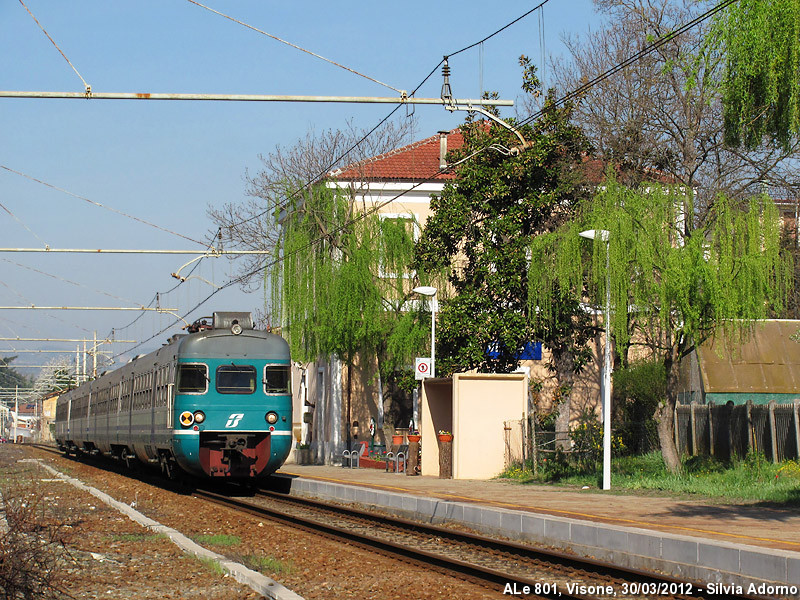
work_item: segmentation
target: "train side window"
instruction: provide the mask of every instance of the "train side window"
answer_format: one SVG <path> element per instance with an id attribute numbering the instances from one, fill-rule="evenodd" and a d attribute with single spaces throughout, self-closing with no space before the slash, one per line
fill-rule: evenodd
<path id="1" fill-rule="evenodd" d="M 178 366 L 177 389 L 178 393 L 197 393 L 202 394 L 206 392 L 208 388 L 208 375 L 207 366 L 203 364 L 181 364 Z"/>
<path id="2" fill-rule="evenodd" d="M 290 386 L 290 365 L 266 365 L 264 375 L 264 391 L 268 394 L 287 394 L 291 393 Z"/>
<path id="3" fill-rule="evenodd" d="M 254 366 L 248 365 L 239 365 L 232 364 L 219 366 L 216 373 L 216 388 L 219 393 L 226 394 L 251 394 L 255 392 L 256 386 L 256 370 Z"/>

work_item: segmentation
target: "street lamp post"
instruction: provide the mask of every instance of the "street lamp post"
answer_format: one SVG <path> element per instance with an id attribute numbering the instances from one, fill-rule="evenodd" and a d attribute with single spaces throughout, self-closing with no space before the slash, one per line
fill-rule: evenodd
<path id="1" fill-rule="evenodd" d="M 587 230 L 579 233 L 581 237 L 593 240 L 598 236 L 606 245 L 606 298 L 604 316 L 605 333 L 602 402 L 603 430 L 603 476 L 602 489 L 607 490 L 611 488 L 611 376 L 612 372 L 610 338 L 610 268 L 609 245 L 610 232 L 606 230 Z"/>
<path id="2" fill-rule="evenodd" d="M 437 292 L 437 288 L 429 286 L 421 286 L 413 289 L 412 291 L 422 295 L 431 297 L 431 345 L 431 354 L 430 377 L 435 377 L 435 323 L 436 301 L 435 296 Z"/>

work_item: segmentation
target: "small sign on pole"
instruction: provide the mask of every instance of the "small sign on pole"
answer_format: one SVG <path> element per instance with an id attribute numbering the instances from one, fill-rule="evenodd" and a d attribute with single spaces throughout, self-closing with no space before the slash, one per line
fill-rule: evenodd
<path id="1" fill-rule="evenodd" d="M 430 377 L 431 365 L 431 359 L 428 357 L 417 357 L 415 360 L 415 380 L 421 380 L 425 378 Z"/>

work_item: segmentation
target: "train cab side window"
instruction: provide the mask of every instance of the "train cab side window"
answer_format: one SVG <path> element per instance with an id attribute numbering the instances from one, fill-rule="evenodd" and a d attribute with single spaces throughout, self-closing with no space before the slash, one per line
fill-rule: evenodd
<path id="1" fill-rule="evenodd" d="M 206 392 L 208 388 L 208 373 L 207 366 L 203 364 L 181 364 L 178 366 L 177 387 L 178 393 L 197 393 L 201 394 Z"/>
<path id="2" fill-rule="evenodd" d="M 250 365 L 239 365 L 231 364 L 218 367 L 216 374 L 216 388 L 219 393 L 226 394 L 251 394 L 255 392 L 256 386 L 256 368 Z"/>
<path id="3" fill-rule="evenodd" d="M 268 394 L 290 394 L 290 365 L 268 365 L 265 367 L 264 380 L 264 391 Z"/>

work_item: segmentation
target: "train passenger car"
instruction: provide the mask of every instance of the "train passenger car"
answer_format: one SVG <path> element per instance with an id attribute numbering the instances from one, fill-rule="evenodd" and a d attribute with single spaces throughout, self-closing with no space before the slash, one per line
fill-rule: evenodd
<path id="1" fill-rule="evenodd" d="M 168 476 L 175 475 L 176 469 L 201 477 L 247 480 L 268 476 L 282 465 L 291 450 L 292 407 L 290 374 L 291 366 L 288 344 L 278 335 L 255 330 L 249 313 L 215 312 L 211 325 L 196 323 L 192 333 L 174 336 L 157 351 L 133 359 L 126 365 L 61 395 L 57 403 L 54 438 L 65 453 L 103 454 L 124 460 L 159 465 Z"/>

